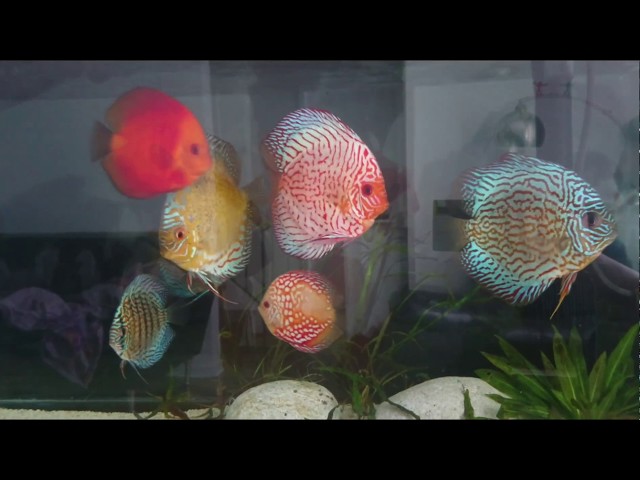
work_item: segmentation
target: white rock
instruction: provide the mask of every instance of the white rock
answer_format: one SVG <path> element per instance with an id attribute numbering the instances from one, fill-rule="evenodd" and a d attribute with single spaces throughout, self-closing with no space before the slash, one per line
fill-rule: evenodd
<path id="1" fill-rule="evenodd" d="M 22 409 L 8 409 L 0 408 L 0 420 L 8 419 L 43 420 L 103 420 L 137 420 L 136 416 L 132 413 L 120 412 L 73 411 L 53 411 Z M 195 419 L 215 417 L 219 414 L 219 409 L 213 408 L 210 412 L 209 409 L 200 409 L 188 410 L 185 412 L 190 419 Z M 163 413 L 159 413 L 149 418 L 152 420 L 177 419 L 177 417 L 166 417 Z M 141 417 L 146 417 L 150 412 L 140 412 Z"/>
<path id="2" fill-rule="evenodd" d="M 464 419 L 464 390 L 468 389 L 471 403 L 476 417 L 495 418 L 499 408 L 499 404 L 484 395 L 488 393 L 500 393 L 481 379 L 470 377 L 455 377 L 451 376 L 433 379 L 412 387 L 388 398 L 393 402 L 398 404 L 412 411 L 422 419 Z M 412 416 L 387 402 L 383 402 L 376 410 L 376 419 L 412 419 Z"/>
<path id="3" fill-rule="evenodd" d="M 354 411 L 352 405 L 348 404 L 344 404 L 338 406 L 334 411 L 332 417 L 333 420 L 358 420 L 358 415 Z"/>
<path id="4" fill-rule="evenodd" d="M 232 404 L 227 407 L 225 414 L 225 419 L 327 419 L 330 411 L 337 405 L 336 399 L 325 387 L 309 382 L 290 380 L 282 380 L 259 385 L 244 392 L 235 399 Z"/>

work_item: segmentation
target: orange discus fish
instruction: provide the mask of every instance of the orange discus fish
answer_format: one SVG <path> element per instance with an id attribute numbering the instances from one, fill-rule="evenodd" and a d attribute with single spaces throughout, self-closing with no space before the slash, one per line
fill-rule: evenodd
<path id="1" fill-rule="evenodd" d="M 176 99 L 158 90 L 145 87 L 138 87 L 120 96 L 106 112 L 106 121 L 108 127 L 99 122 L 95 124 L 92 141 L 92 158 L 100 161 L 115 186 L 122 194 L 134 198 L 147 198 L 181 189 L 190 185 L 211 167 L 212 162 L 205 133 L 199 121 L 189 109 Z"/>
<path id="2" fill-rule="evenodd" d="M 289 272 L 281 275 L 273 281 L 267 290 L 259 306 L 258 310 L 270 332 L 278 338 L 288 343 L 301 352 L 316 353 L 326 348 L 342 335 L 342 331 L 336 323 L 336 296 L 332 287 L 326 279 L 317 272 L 299 270 Z"/>
<path id="3" fill-rule="evenodd" d="M 217 287 L 243 270 L 249 262 L 253 221 L 253 206 L 247 192 L 236 184 L 240 166 L 240 160 L 234 147 L 230 143 L 210 135 L 210 153 L 215 159 L 213 168 L 205 175 L 190 187 L 167 195 L 159 235 L 160 254 L 165 259 L 173 263 L 188 273 L 186 277 L 188 291 L 193 291 L 192 284 L 195 279 L 199 280 L 215 294 L 220 296 Z"/>

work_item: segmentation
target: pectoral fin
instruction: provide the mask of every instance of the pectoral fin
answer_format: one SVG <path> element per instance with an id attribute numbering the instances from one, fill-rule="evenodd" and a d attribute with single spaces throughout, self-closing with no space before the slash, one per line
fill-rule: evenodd
<path id="1" fill-rule="evenodd" d="M 574 283 L 577 276 L 578 272 L 573 272 L 563 277 L 562 276 L 562 281 L 560 293 L 560 298 L 558 303 L 556 307 L 550 317 L 550 321 L 555 314 L 558 310 L 563 301 L 570 291 L 572 284 Z"/>

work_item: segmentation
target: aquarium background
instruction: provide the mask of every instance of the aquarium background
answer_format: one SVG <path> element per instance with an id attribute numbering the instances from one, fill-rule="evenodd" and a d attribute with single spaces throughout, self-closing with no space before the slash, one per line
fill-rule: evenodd
<path id="1" fill-rule="evenodd" d="M 395 371 L 399 376 L 383 383 L 386 396 L 426 379 L 452 375 L 475 376 L 475 370 L 490 366 L 480 352 L 499 353 L 496 334 L 512 342 L 533 362 L 539 362 L 539 351 L 551 351 L 552 324 L 565 333 L 575 326 L 583 337 L 586 361 L 591 365 L 602 351 L 610 350 L 638 318 L 638 128 L 639 86 L 637 61 L 225 61 L 6 61 L 0 65 L 0 281 L 0 406 L 16 408 L 132 410 L 148 408 L 170 387 L 189 394 L 183 401 L 218 404 L 263 381 L 284 378 L 308 378 L 328 386 L 340 401 L 349 402 L 349 372 L 369 371 L 373 361 L 379 379 Z M 235 305 L 207 295 L 184 307 L 186 322 L 161 362 L 141 372 L 148 385 L 130 368 L 122 378 L 119 359 L 108 343 L 108 332 L 123 289 L 135 275 L 158 258 L 157 234 L 165 196 L 139 201 L 122 196 L 98 164 L 89 159 L 92 126 L 120 94 L 137 86 L 155 87 L 179 99 L 197 116 L 206 131 L 233 143 L 243 161 L 240 185 L 247 185 L 266 175 L 258 145 L 284 115 L 303 106 L 321 107 L 341 117 L 375 153 L 385 177 L 391 207 L 364 236 L 317 261 L 304 261 L 282 254 L 270 228 L 255 230 L 251 260 L 245 271 L 223 285 L 223 292 Z M 559 282 L 554 283 L 534 304 L 513 308 L 491 297 L 463 272 L 456 250 L 433 246 L 440 235 L 433 202 L 450 198 L 455 177 L 466 168 L 491 163 L 507 150 L 539 157 L 578 171 L 614 209 L 619 237 L 604 253 L 617 262 L 611 274 L 591 265 L 582 272 L 552 323 L 548 317 L 558 301 Z M 299 352 L 269 334 L 256 305 L 270 282 L 285 271 L 310 267 L 330 277 L 344 298 L 344 338 L 316 356 Z M 367 345 L 378 338 L 374 359 Z"/>

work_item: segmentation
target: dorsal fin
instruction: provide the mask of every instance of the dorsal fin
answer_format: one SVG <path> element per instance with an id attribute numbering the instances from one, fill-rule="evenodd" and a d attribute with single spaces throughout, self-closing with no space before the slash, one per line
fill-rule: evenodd
<path id="1" fill-rule="evenodd" d="M 210 154 L 217 160 L 221 161 L 224 166 L 226 171 L 236 184 L 238 184 L 241 173 L 241 162 L 235 147 L 230 143 L 216 136 L 208 134 L 207 139 L 209 143 Z"/>
<path id="2" fill-rule="evenodd" d="M 287 114 L 263 140 L 261 150 L 268 167 L 276 172 L 284 172 L 288 165 L 294 161 L 306 144 L 317 141 L 322 141 L 323 133 L 328 133 L 330 137 L 337 136 L 362 142 L 359 136 L 339 118 L 330 112 L 314 108 L 303 108 Z"/>

